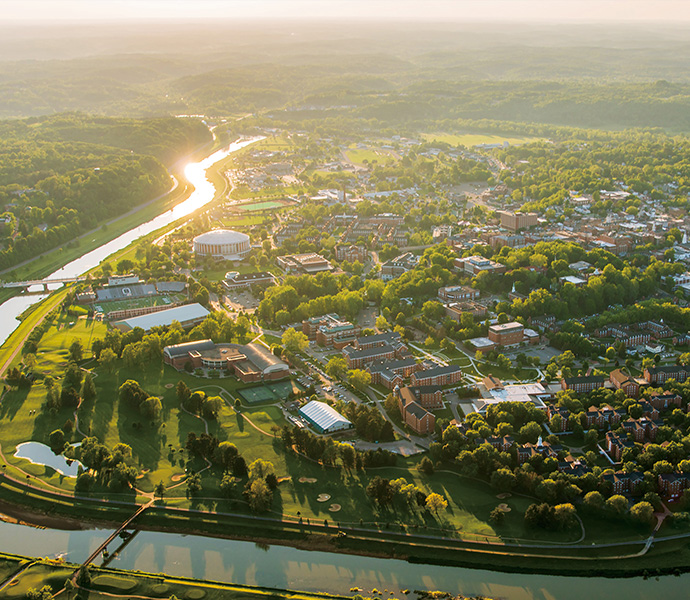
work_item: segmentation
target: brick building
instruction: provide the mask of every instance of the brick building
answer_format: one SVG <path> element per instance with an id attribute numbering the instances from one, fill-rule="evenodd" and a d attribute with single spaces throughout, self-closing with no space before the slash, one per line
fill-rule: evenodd
<path id="1" fill-rule="evenodd" d="M 521 343 L 524 339 L 524 326 L 518 322 L 511 322 L 509 323 L 497 324 L 489 327 L 488 332 L 488 337 L 490 340 L 498 345 L 505 346 L 509 346 Z"/>

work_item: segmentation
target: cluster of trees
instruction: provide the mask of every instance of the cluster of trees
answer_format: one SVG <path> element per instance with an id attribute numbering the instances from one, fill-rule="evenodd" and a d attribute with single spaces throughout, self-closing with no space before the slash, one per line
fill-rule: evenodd
<path id="1" fill-rule="evenodd" d="M 407 482 L 404 478 L 400 478 L 392 480 L 376 476 L 370 480 L 366 488 L 366 494 L 380 506 L 388 506 L 399 500 L 400 504 L 409 509 L 420 508 L 426 508 L 436 514 L 448 506 L 447 500 L 441 495 L 434 492 L 427 494 L 419 487 Z"/>
<path id="2" fill-rule="evenodd" d="M 186 333 L 180 323 L 175 321 L 169 326 L 154 327 L 148 335 L 142 328 L 137 327 L 124 333 L 111 327 L 103 338 L 94 340 L 92 347 L 93 355 L 105 369 L 111 371 L 115 369 L 119 357 L 129 369 L 145 369 L 150 365 L 161 364 L 163 347 L 188 341 L 211 339 L 215 342 L 244 342 L 250 329 L 250 323 L 245 315 L 233 320 L 224 312 L 211 312 L 204 321 Z"/>
<path id="3" fill-rule="evenodd" d="M 69 446 L 65 452 L 66 456 L 80 461 L 86 469 L 77 476 L 76 487 L 78 491 L 88 491 L 96 484 L 107 487 L 112 490 L 124 490 L 132 488 L 138 474 L 138 470 L 133 464 L 131 447 L 123 443 L 117 444 L 112 450 L 102 443 L 95 437 L 86 437 L 79 446 Z"/>
<path id="4" fill-rule="evenodd" d="M 393 466 L 397 463 L 396 455 L 386 450 L 381 449 L 374 451 L 358 451 L 352 445 L 345 443 L 340 443 L 330 438 L 316 435 L 303 428 L 284 426 L 281 432 L 281 438 L 284 445 L 287 449 L 294 449 L 313 460 L 329 465 L 336 465 L 338 458 L 344 468 L 350 470 L 354 469 L 359 470 L 375 467 L 388 466 Z"/>
<path id="5" fill-rule="evenodd" d="M 135 380 L 127 380 L 119 387 L 119 399 L 120 403 L 138 412 L 144 418 L 154 421 L 158 420 L 162 411 L 162 403 L 159 397 L 149 395 Z"/>
<path id="6" fill-rule="evenodd" d="M 287 276 L 283 284 L 268 288 L 256 311 L 259 317 L 264 323 L 273 323 L 282 326 L 312 317 L 334 312 L 347 319 L 354 320 L 364 306 L 365 301 L 379 301 L 384 283 L 374 280 L 362 281 L 360 277 L 343 274 L 320 273 L 315 276 L 304 275 L 300 276 Z"/>
<path id="7" fill-rule="evenodd" d="M 362 438 L 372 442 L 379 441 L 379 442 L 392 441 L 396 438 L 392 424 L 384 418 L 376 407 L 352 402 L 347 402 L 340 401 L 337 405 L 337 409 L 352 422 L 357 433 Z"/>
<path id="8" fill-rule="evenodd" d="M 690 146 L 687 141 L 659 134 L 627 131 L 610 133 L 597 139 L 573 139 L 552 143 L 541 142 L 506 148 L 497 153 L 503 162 L 513 168 L 512 172 L 503 173 L 503 180 L 511 189 L 519 191 L 517 198 L 526 200 L 524 210 L 545 210 L 554 205 L 568 209 L 569 189 L 594 194 L 593 211 L 603 214 L 614 211 L 626 210 L 635 215 L 641 201 L 632 193 L 648 193 L 654 198 L 665 198 L 662 185 L 674 182 L 678 184 L 677 194 L 685 196 L 690 189 L 690 172 L 687 167 L 687 159 L 690 154 Z M 632 194 L 620 202 L 601 201 L 599 190 L 615 190 L 618 182 L 622 182 Z"/>
<path id="9" fill-rule="evenodd" d="M 220 396 L 207 396 L 205 392 L 201 391 L 192 392 L 185 383 L 184 381 L 180 380 L 176 387 L 177 398 L 181 405 L 188 411 L 194 414 L 200 415 L 207 419 L 217 420 L 224 402 Z"/>

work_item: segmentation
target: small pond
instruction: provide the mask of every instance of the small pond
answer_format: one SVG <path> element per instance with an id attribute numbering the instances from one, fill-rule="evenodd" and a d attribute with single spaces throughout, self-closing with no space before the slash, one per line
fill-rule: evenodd
<path id="1" fill-rule="evenodd" d="M 66 459 L 63 455 L 56 455 L 49 446 L 36 441 L 30 441 L 18 445 L 14 454 L 15 457 L 26 459 L 32 463 L 47 466 L 67 477 L 77 477 L 79 468 L 81 464 L 79 461 Z"/>

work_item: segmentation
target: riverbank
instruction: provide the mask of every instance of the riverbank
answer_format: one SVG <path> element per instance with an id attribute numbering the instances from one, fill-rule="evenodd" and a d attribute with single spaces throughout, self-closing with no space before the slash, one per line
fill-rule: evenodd
<path id="1" fill-rule="evenodd" d="M 146 209 L 155 212 L 155 218 L 127 230 L 119 236 L 89 252 L 84 253 L 84 249 L 80 247 L 78 257 L 51 274 L 61 274 L 69 276 L 71 271 L 79 275 L 95 271 L 102 260 L 116 261 L 134 248 L 134 243 L 151 235 L 156 236 L 176 226 L 184 219 L 188 219 L 200 210 L 207 210 L 208 205 L 219 198 L 219 192 L 206 180 L 206 172 L 216 171 L 221 171 L 228 155 L 239 150 L 261 138 L 251 138 L 246 140 L 239 139 L 231 144 L 224 155 L 222 150 L 216 151 L 197 164 L 209 163 L 200 174 L 203 180 L 186 187 L 195 189 L 187 198 L 180 201 L 175 200 L 174 205 L 161 213 L 160 206 L 153 205 Z M 46 298 L 34 301 L 28 296 L 16 296 L 1 304 L 5 310 L 5 325 L 9 330 L 0 349 L 0 376 L 5 372 L 21 348 L 28 335 L 62 299 L 70 286 L 64 286 Z M 23 320 L 14 327 L 10 324 L 12 317 L 18 317 L 21 313 Z M 209 189 L 199 191 L 205 181 Z M 127 238 L 120 247 L 116 247 L 122 238 Z M 194 196 L 202 196 L 198 201 Z M 16 310 L 15 305 L 22 307 Z"/>
<path id="2" fill-rule="evenodd" d="M 174 596 L 181 599 L 198 600 L 225 600 L 229 599 L 244 600 L 275 598 L 290 600 L 346 600 L 350 597 L 320 593 L 313 593 L 263 587 L 232 584 L 214 581 L 203 581 L 187 578 L 99 567 L 92 567 L 90 575 L 90 582 L 77 585 L 75 589 L 88 593 L 88 598 L 157 598 Z M 80 566 L 56 560 L 35 559 L 9 554 L 0 553 L 0 577 L 5 577 L 0 583 L 0 591 L 5 599 L 25 598 L 30 588 L 39 589 L 45 585 L 50 586 L 53 594 L 57 596 L 65 589 L 66 582 Z"/>
<path id="3" fill-rule="evenodd" d="M 594 548 L 553 546 L 510 548 L 506 545 L 462 541 L 417 533 L 394 531 L 383 523 L 378 529 L 344 526 L 337 523 L 306 522 L 301 519 L 276 519 L 250 515 L 174 508 L 159 503 L 146 511 L 136 522 L 136 528 L 145 531 L 254 542 L 259 544 L 286 546 L 301 550 L 403 560 L 411 563 L 483 569 L 504 572 L 586 577 L 625 578 L 640 576 L 676 575 L 690 570 L 686 535 L 676 539 L 659 539 L 651 553 L 639 556 L 640 544 L 627 542 Z M 73 518 L 77 509 L 82 524 L 88 528 L 115 529 L 138 508 L 133 502 L 100 500 L 52 493 L 34 488 L 0 475 L 0 491 L 7 502 L 22 505 L 22 520 L 32 524 L 35 515 L 42 515 L 37 519 L 52 518 L 55 525 L 63 515 Z"/>

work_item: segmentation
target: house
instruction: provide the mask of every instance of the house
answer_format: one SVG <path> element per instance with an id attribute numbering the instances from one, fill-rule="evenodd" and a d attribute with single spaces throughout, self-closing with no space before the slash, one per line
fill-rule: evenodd
<path id="1" fill-rule="evenodd" d="M 648 383 L 657 384 L 662 384 L 669 380 L 673 379 L 680 383 L 685 382 L 690 371 L 690 367 L 686 367 L 677 365 L 672 365 L 668 366 L 658 366 L 645 368 L 644 373 L 644 378 Z"/>
<path id="2" fill-rule="evenodd" d="M 669 498 L 677 498 L 682 494 L 684 490 L 688 489 L 690 482 L 688 475 L 684 473 L 663 473 L 658 476 L 658 486 L 660 494 Z"/>
<path id="3" fill-rule="evenodd" d="M 578 393 L 586 393 L 599 388 L 603 388 L 605 384 L 605 376 L 583 376 L 581 377 L 573 377 L 563 378 L 561 381 L 561 387 L 565 390 L 572 390 Z"/>
<path id="4" fill-rule="evenodd" d="M 549 458 L 558 459 L 558 454 L 563 448 L 559 445 L 553 445 L 548 442 L 544 442 L 540 436 L 536 444 L 527 443 L 517 447 L 517 456 L 518 464 L 520 465 L 528 461 L 535 456 L 542 456 L 544 459 Z"/>
<path id="5" fill-rule="evenodd" d="M 379 384 L 391 390 L 398 386 L 402 385 L 404 378 L 408 377 L 421 367 L 413 357 L 408 357 L 395 361 L 385 361 L 371 364 L 367 367 L 367 371 L 372 375 L 372 384 Z"/>
<path id="6" fill-rule="evenodd" d="M 569 423 L 570 411 L 564 407 L 553 405 L 551 404 L 546 406 L 546 412 L 549 422 L 553 421 L 554 417 L 558 416 L 557 423 L 558 423 L 557 432 L 565 432 L 570 431 Z"/>
<path id="7" fill-rule="evenodd" d="M 486 271 L 496 273 L 504 273 L 506 270 L 506 266 L 478 255 L 464 258 L 456 258 L 454 261 L 454 268 L 471 275 L 475 275 L 483 271 Z"/>
<path id="8" fill-rule="evenodd" d="M 587 428 L 596 427 L 594 428 L 601 429 L 609 426 L 612 428 L 617 427 L 626 413 L 624 409 L 614 409 L 606 404 L 605 406 L 598 408 L 594 406 L 590 406 L 588 410 L 585 414 L 587 422 Z"/>
<path id="9" fill-rule="evenodd" d="M 500 452 L 506 452 L 514 445 L 515 441 L 512 436 L 507 435 L 505 436 L 491 436 L 487 438 L 477 438 L 475 441 L 476 445 L 479 446 L 487 443 L 489 444 Z"/>
<path id="10" fill-rule="evenodd" d="M 436 386 L 451 385 L 462 381 L 462 372 L 459 366 L 455 365 L 444 366 L 416 372 L 411 375 L 412 384 L 418 386 L 423 386 L 432 385 Z"/>
<path id="11" fill-rule="evenodd" d="M 418 263 L 420 257 L 408 252 L 396 257 L 382 264 L 380 274 L 382 280 L 387 281 L 391 280 L 414 268 Z"/>
<path id="12" fill-rule="evenodd" d="M 621 437 L 617 434 L 613 432 L 607 432 L 606 435 L 605 446 L 608 453 L 612 460 L 619 463 L 622 459 L 623 454 L 625 450 L 634 448 L 634 443 L 625 437 Z"/>
<path id="13" fill-rule="evenodd" d="M 671 393 L 664 393 L 662 394 L 657 394 L 653 395 L 649 398 L 649 402 L 656 410 L 665 410 L 671 408 L 680 408 L 682 404 L 682 398 L 680 395 Z"/>
<path id="14" fill-rule="evenodd" d="M 626 374 L 620 369 L 615 369 L 610 374 L 610 380 L 616 388 L 624 391 L 629 398 L 636 398 L 639 394 L 639 383 Z"/>
<path id="15" fill-rule="evenodd" d="M 403 421 L 416 432 L 420 434 L 429 434 L 434 432 L 435 428 L 435 418 L 433 414 L 426 409 L 419 403 L 414 390 L 408 387 L 396 389 L 399 408 Z"/>
<path id="16" fill-rule="evenodd" d="M 639 419 L 628 419 L 622 422 L 621 426 L 628 434 L 632 434 L 635 442 L 642 443 L 646 437 L 653 442 L 656 438 L 659 425 L 654 421 L 646 417 L 643 417 Z"/>
<path id="17" fill-rule="evenodd" d="M 621 471 L 601 475 L 601 479 L 612 484 L 612 490 L 613 494 L 628 494 L 635 495 L 644 481 L 644 477 L 643 473 L 637 472 L 633 472 L 629 473 Z"/>

